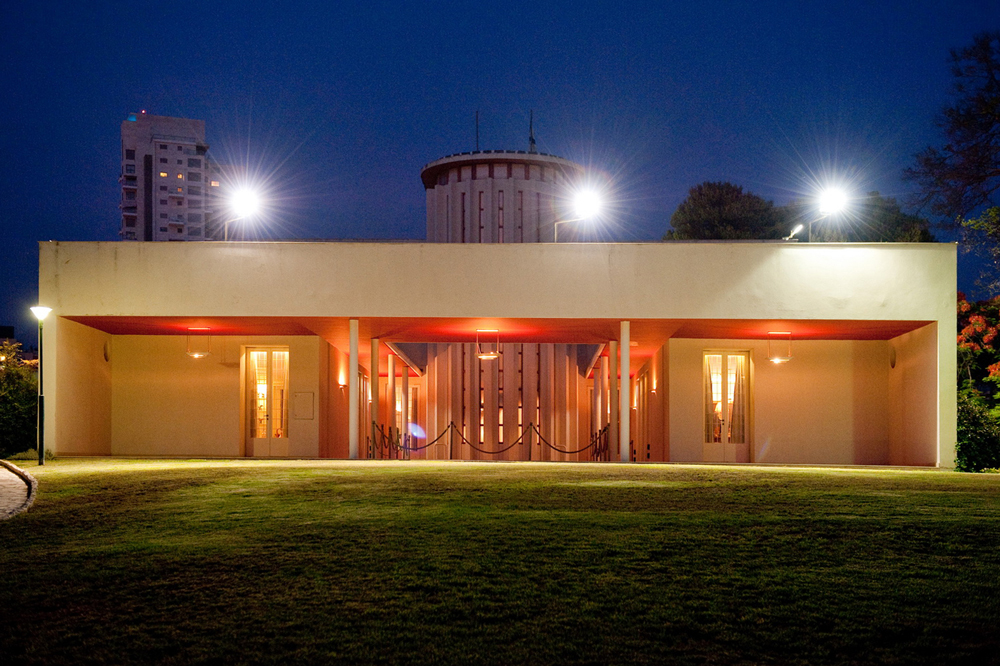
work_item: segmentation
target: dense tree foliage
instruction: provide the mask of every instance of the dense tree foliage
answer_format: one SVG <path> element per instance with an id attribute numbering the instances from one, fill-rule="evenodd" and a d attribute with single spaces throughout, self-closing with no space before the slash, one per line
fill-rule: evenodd
<path id="1" fill-rule="evenodd" d="M 990 409 L 982 397 L 973 392 L 960 391 L 958 398 L 958 412 L 956 458 L 955 464 L 958 471 L 978 472 L 1000 468 L 1000 420 Z"/>
<path id="2" fill-rule="evenodd" d="M 853 202 L 848 213 L 819 220 L 814 203 L 796 202 L 780 207 L 731 183 L 705 182 L 691 189 L 688 196 L 678 207 L 670 221 L 672 229 L 666 233 L 663 240 L 738 240 L 742 239 L 773 240 L 787 236 L 798 223 L 806 225 L 813 219 L 813 240 L 836 242 L 922 242 L 933 241 L 929 222 L 923 218 L 903 212 L 894 198 L 882 197 L 877 191 Z M 804 240 L 807 233 L 803 231 L 797 237 Z"/>
<path id="3" fill-rule="evenodd" d="M 782 214 L 771 202 L 751 193 L 744 191 L 742 187 L 726 182 L 705 182 L 690 189 L 687 197 L 677 208 L 670 220 L 670 229 L 663 240 L 742 239 L 777 239 L 788 233 Z"/>
<path id="4" fill-rule="evenodd" d="M 22 362 L 19 343 L 0 343 L 0 458 L 30 449 L 36 445 L 37 381 L 34 371 Z"/>
<path id="5" fill-rule="evenodd" d="M 951 51 L 954 101 L 943 109 L 936 123 L 943 133 L 945 142 L 942 147 L 928 147 L 916 156 L 916 165 L 906 171 L 905 177 L 921 185 L 920 201 L 935 213 L 951 220 L 960 220 L 976 213 L 980 208 L 998 205 L 997 196 L 1000 191 L 1000 31 L 979 33 L 969 47 Z"/>
<path id="6" fill-rule="evenodd" d="M 878 191 L 872 191 L 862 198 L 851 202 L 849 210 L 842 215 L 826 218 L 813 224 L 813 241 L 852 242 L 930 242 L 934 240 L 928 220 L 921 217 L 903 212 L 895 199 L 890 197 L 882 197 Z"/>
<path id="7" fill-rule="evenodd" d="M 906 170 L 905 177 L 921 186 L 918 202 L 943 218 L 948 225 L 961 225 L 967 247 L 977 250 L 991 261 L 982 276 L 983 286 L 993 294 L 1000 290 L 1000 30 L 978 34 L 970 47 L 951 51 L 950 58 L 954 78 L 952 103 L 945 107 L 936 120 L 945 140 L 941 147 L 928 147 L 916 156 L 916 165 Z"/>

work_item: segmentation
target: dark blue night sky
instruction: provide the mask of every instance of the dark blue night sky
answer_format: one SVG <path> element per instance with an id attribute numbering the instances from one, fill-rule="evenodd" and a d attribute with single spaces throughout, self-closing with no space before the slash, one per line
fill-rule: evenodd
<path id="1" fill-rule="evenodd" d="M 425 222 L 420 167 L 438 157 L 475 148 L 475 111 L 480 111 L 480 148 L 527 149 L 529 111 L 533 109 L 538 149 L 588 164 L 614 187 L 617 212 L 602 237 L 622 241 L 659 239 L 688 188 L 707 180 L 728 180 L 780 204 L 809 194 L 816 183 L 840 178 L 858 193 L 874 190 L 903 200 L 910 191 L 899 175 L 921 148 L 939 141 L 932 119 L 949 97 L 948 49 L 967 46 L 978 31 L 1000 28 L 1000 4 L 993 0 L 786 2 L 752 2 L 229 3 L 225 2 L 7 3 L 0 25 L 4 94 L 0 96 L 0 225 L 0 324 L 14 325 L 21 340 L 34 344 L 34 322 L 27 309 L 37 298 L 37 240 L 116 240 L 119 226 L 119 125 L 133 111 L 204 119 L 215 158 L 249 165 L 270 188 L 270 216 L 254 233 L 261 238 L 423 238 Z"/>

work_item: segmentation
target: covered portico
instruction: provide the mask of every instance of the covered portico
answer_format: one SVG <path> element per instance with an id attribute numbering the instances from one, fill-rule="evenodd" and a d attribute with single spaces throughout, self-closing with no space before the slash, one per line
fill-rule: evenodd
<path id="1" fill-rule="evenodd" d="M 497 448 L 533 422 L 569 450 L 589 440 L 598 424 L 610 426 L 615 460 L 708 460 L 945 465 L 954 460 L 954 353 L 955 247 L 935 244 L 811 245 L 788 243 L 554 244 L 482 245 L 402 243 L 251 243 L 177 244 L 41 243 L 40 302 L 54 308 L 55 324 L 46 327 L 47 445 L 58 453 L 130 455 L 246 455 L 254 390 L 247 365 L 280 353 L 255 378 L 285 373 L 283 441 L 266 444 L 278 456 L 364 457 L 370 422 L 418 426 L 428 439 L 459 419 L 483 449 Z M 496 331 L 503 365 L 474 357 L 478 331 Z M 709 422 L 715 381 L 730 382 L 723 428 Z M 774 333 L 789 334 L 792 360 L 779 366 L 767 362 Z M 729 418 L 742 398 L 743 442 L 727 448 L 735 434 Z M 194 360 L 185 353 L 198 338 L 210 339 L 212 357 Z M 737 370 L 712 369 L 716 354 Z M 746 381 L 745 396 L 731 387 Z"/>

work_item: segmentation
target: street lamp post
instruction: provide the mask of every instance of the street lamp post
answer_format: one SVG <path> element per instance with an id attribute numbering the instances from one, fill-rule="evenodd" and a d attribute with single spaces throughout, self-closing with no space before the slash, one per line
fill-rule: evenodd
<path id="1" fill-rule="evenodd" d="M 50 312 L 51 308 L 40 306 L 35 306 L 30 308 L 38 320 L 38 382 L 37 411 L 36 444 L 38 455 L 38 466 L 44 466 L 44 402 L 43 379 L 43 321 Z"/>

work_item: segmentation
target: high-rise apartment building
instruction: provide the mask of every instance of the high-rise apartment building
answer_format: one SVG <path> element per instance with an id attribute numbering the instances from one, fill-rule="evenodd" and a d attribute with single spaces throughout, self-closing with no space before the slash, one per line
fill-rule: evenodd
<path id="1" fill-rule="evenodd" d="M 204 121 L 153 115 L 142 112 L 130 114 L 121 126 L 121 240 L 156 241 L 208 240 L 214 195 L 219 186 L 218 169 L 213 169 L 207 152 Z"/>

